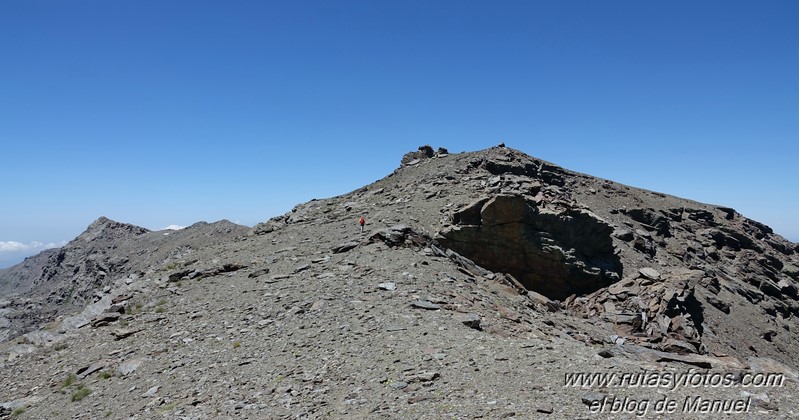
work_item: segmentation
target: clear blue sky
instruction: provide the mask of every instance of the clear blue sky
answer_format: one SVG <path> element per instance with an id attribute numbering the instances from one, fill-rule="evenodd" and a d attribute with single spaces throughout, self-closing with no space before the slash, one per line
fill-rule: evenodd
<path id="1" fill-rule="evenodd" d="M 249 226 L 287 211 L 297 203 L 344 193 L 387 175 L 397 167 L 402 154 L 426 143 L 456 151 L 480 150 L 500 142 L 571 169 L 641 187 L 732 207 L 799 242 L 797 163 L 799 149 L 799 1 L 501 1 L 192 1 L 4 0 L 0 4 L 0 250 L 0 267 L 50 244 L 72 239 L 99 215 L 153 229 L 226 218 Z"/>

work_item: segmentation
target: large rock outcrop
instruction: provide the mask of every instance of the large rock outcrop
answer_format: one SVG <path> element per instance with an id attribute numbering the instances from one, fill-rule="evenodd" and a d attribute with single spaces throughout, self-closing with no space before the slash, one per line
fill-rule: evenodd
<path id="1" fill-rule="evenodd" d="M 534 201 L 519 195 L 500 195 L 476 201 L 454 215 L 455 225 L 441 231 L 438 240 L 442 245 L 464 255 L 490 270 L 508 273 L 514 276 L 526 287 L 553 299 L 563 299 L 573 294 L 586 294 L 617 281 L 622 273 L 622 265 L 614 250 L 612 238 L 613 228 L 589 212 L 575 209 L 555 210 L 537 207 Z"/>

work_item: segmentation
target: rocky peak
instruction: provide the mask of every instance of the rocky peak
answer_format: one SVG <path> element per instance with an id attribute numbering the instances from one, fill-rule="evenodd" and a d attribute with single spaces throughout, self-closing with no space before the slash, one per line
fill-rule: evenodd
<path id="1" fill-rule="evenodd" d="M 91 223 L 84 232 L 79 235 L 76 240 L 84 242 L 91 242 L 100 239 L 107 239 L 111 240 L 125 236 L 138 236 L 149 232 L 148 229 L 130 224 L 117 222 L 103 216 Z"/>
<path id="2" fill-rule="evenodd" d="M 789 331 L 799 315 L 796 246 L 775 233 L 770 227 L 752 220 L 727 207 L 706 204 L 620 184 L 567 170 L 508 147 L 493 147 L 486 150 L 418 161 L 402 167 L 394 183 L 410 185 L 430 203 L 406 205 L 403 211 L 438 232 L 437 245 L 458 254 L 491 272 L 504 274 L 509 283 L 543 295 L 577 315 L 613 325 L 609 330 L 623 340 L 667 352 L 704 354 L 723 353 L 745 358 L 753 352 L 790 362 L 784 348 L 799 348 L 799 336 Z M 739 342 L 751 340 L 744 325 L 775 332 L 765 340 L 742 349 Z M 434 209 L 437 202 L 442 218 L 437 223 L 413 208 Z M 404 197 L 386 185 L 380 187 L 392 196 Z"/>
<path id="3" fill-rule="evenodd" d="M 89 225 L 84 232 L 61 248 L 46 251 L 27 259 L 23 263 L 0 272 L 0 295 L 21 295 L 21 302 L 35 302 L 26 315 L 11 319 L 8 326 L 11 330 L 0 336 L 15 337 L 58 315 L 93 302 L 107 289 L 117 282 L 138 277 L 169 260 L 181 260 L 192 254 L 195 249 L 227 242 L 246 233 L 247 228 L 225 220 L 212 223 L 198 222 L 187 228 L 167 235 L 156 234 L 145 228 L 100 217 Z"/>

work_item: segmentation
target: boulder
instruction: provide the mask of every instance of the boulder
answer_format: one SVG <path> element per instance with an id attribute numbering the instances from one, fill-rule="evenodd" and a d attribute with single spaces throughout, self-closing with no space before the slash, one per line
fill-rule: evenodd
<path id="1" fill-rule="evenodd" d="M 95 328 L 107 325 L 118 320 L 121 315 L 119 312 L 107 312 L 109 313 L 104 313 L 96 317 L 91 323 L 92 327 L 96 327 Z"/>
<path id="2" fill-rule="evenodd" d="M 625 242 L 633 241 L 634 237 L 633 233 L 629 230 L 625 229 L 619 229 L 614 232 L 614 236 L 619 239 Z"/>
<path id="3" fill-rule="evenodd" d="M 799 372 L 796 368 L 790 367 L 773 359 L 766 357 L 760 357 L 752 356 L 747 359 L 750 369 L 755 373 L 760 373 L 783 374 L 785 379 L 799 384 Z"/>
<path id="4" fill-rule="evenodd" d="M 123 362 L 118 365 L 116 370 L 120 375 L 125 376 L 129 375 L 139 368 L 144 362 L 144 359 L 138 358 L 127 360 Z"/>
<path id="5" fill-rule="evenodd" d="M 440 306 L 431 302 L 427 300 L 418 300 L 411 302 L 411 306 L 416 308 L 428 310 L 437 310 L 441 308 Z"/>
<path id="6" fill-rule="evenodd" d="M 101 360 L 90 365 L 79 369 L 75 372 L 78 378 L 83 379 L 90 375 L 103 369 L 111 365 L 111 362 L 106 360 Z"/>
<path id="7" fill-rule="evenodd" d="M 478 314 L 474 313 L 467 313 L 465 314 L 460 314 L 455 318 L 464 325 L 468 327 L 477 330 L 482 330 L 481 323 L 482 319 Z"/>
<path id="8" fill-rule="evenodd" d="M 788 276 L 795 280 L 799 281 L 799 267 L 796 266 L 791 264 L 785 264 L 782 269 L 782 273 L 783 273 Z"/>
<path id="9" fill-rule="evenodd" d="M 370 243 L 382 242 L 391 247 L 395 247 L 405 245 L 412 245 L 421 246 L 426 245 L 428 239 L 417 233 L 411 228 L 405 225 L 396 225 L 391 227 L 377 230 L 371 233 L 365 241 L 368 245 Z"/>
<path id="10" fill-rule="evenodd" d="M 263 267 L 265 268 L 258 269 L 252 272 L 248 275 L 248 278 L 257 278 L 264 275 L 269 273 L 271 268 L 267 267 Z"/>
<path id="11" fill-rule="evenodd" d="M 435 156 L 435 152 L 431 146 L 427 145 L 419 146 L 418 151 L 406 153 L 403 157 L 401 162 L 402 166 L 406 166 L 411 165 L 417 163 L 422 160 L 431 158 Z"/>
<path id="12" fill-rule="evenodd" d="M 341 253 L 346 252 L 353 249 L 358 246 L 358 242 L 352 241 L 348 241 L 350 242 L 346 242 L 339 244 L 333 248 L 332 247 L 332 252 L 335 253 Z"/>
<path id="13" fill-rule="evenodd" d="M 631 209 L 626 211 L 626 214 L 636 221 L 642 224 L 646 229 L 655 231 L 659 235 L 666 237 L 671 236 L 670 229 L 671 228 L 669 220 L 666 216 L 657 212 L 652 209 L 643 209 L 640 208 L 636 209 Z"/>
<path id="14" fill-rule="evenodd" d="M 729 356 L 714 356 L 694 354 L 681 355 L 647 348 L 635 345 L 627 344 L 621 346 L 617 345 L 609 348 L 601 352 L 602 357 L 622 357 L 634 360 L 648 362 L 675 362 L 706 369 L 717 368 L 715 369 L 736 370 L 744 369 L 747 366 L 739 360 Z"/>
<path id="15" fill-rule="evenodd" d="M 661 276 L 659 272 L 654 269 L 649 267 L 645 267 L 640 269 L 639 272 L 642 276 L 655 281 L 659 280 Z"/>

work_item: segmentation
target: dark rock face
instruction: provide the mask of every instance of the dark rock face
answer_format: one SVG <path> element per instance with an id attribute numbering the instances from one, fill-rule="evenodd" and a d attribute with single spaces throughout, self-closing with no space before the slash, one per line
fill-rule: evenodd
<path id="1" fill-rule="evenodd" d="M 438 239 L 442 245 L 470 258 L 480 265 L 494 271 L 511 273 L 526 287 L 553 299 L 563 299 L 573 294 L 583 295 L 613 283 L 620 278 L 623 268 L 618 256 L 614 252 L 612 238 L 613 228 L 589 212 L 573 209 L 554 211 L 538 208 L 534 202 L 522 196 L 508 195 L 499 195 L 492 198 L 481 200 L 465 208 L 454 215 L 455 226 L 443 230 Z"/>

